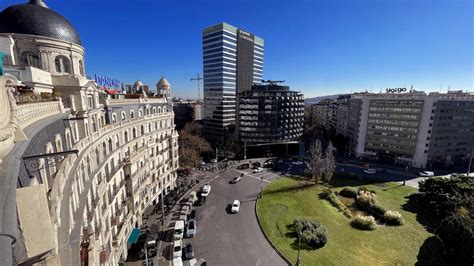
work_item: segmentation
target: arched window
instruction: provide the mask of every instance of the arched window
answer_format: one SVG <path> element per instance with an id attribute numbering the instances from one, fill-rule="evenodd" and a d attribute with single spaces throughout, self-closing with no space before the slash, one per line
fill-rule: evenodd
<path id="1" fill-rule="evenodd" d="M 137 136 L 136 128 L 133 128 L 132 133 L 132 137 L 134 140 Z"/>
<path id="2" fill-rule="evenodd" d="M 130 119 L 133 119 L 135 117 L 134 112 L 132 109 L 130 112 Z"/>
<path id="3" fill-rule="evenodd" d="M 121 119 L 123 122 L 126 118 L 126 114 L 123 110 L 121 113 Z"/>
<path id="4" fill-rule="evenodd" d="M 56 72 L 61 73 L 70 73 L 70 63 L 69 59 L 65 56 L 60 55 L 55 58 L 55 62 Z"/>
<path id="5" fill-rule="evenodd" d="M 84 67 L 83 61 L 81 60 L 79 60 L 79 68 L 80 74 L 81 76 L 85 76 Z"/>
<path id="6" fill-rule="evenodd" d="M 125 131 L 124 134 L 124 143 L 128 143 L 129 140 L 128 135 L 128 131 Z"/>
<path id="7" fill-rule="evenodd" d="M 117 117 L 116 113 L 112 113 L 112 123 L 116 123 L 117 121 Z"/>
<path id="8" fill-rule="evenodd" d="M 161 113 L 161 107 L 158 107 L 158 113 Z"/>
<path id="9" fill-rule="evenodd" d="M 24 52 L 21 56 L 21 60 L 22 64 L 42 69 L 41 65 L 40 58 L 37 54 L 27 51 L 29 52 Z"/>
<path id="10" fill-rule="evenodd" d="M 153 107 L 152 110 L 152 114 L 156 114 L 156 107 Z"/>
<path id="11" fill-rule="evenodd" d="M 141 109 L 139 109 L 138 112 L 138 117 L 142 117 L 143 115 L 143 113 Z"/>
<path id="12" fill-rule="evenodd" d="M 108 142 L 109 146 L 109 150 L 110 152 L 113 151 L 113 146 L 112 139 L 109 139 Z"/>
<path id="13" fill-rule="evenodd" d="M 144 135 L 145 131 L 144 133 L 145 129 L 144 131 L 144 127 L 145 126 L 141 125 L 141 130 L 140 135 Z"/>
<path id="14" fill-rule="evenodd" d="M 164 105 L 163 109 L 163 113 L 167 112 L 167 109 Z"/>

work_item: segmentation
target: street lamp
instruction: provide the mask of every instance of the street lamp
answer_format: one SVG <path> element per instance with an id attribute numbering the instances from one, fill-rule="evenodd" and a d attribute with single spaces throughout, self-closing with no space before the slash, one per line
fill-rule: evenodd
<path id="1" fill-rule="evenodd" d="M 404 179 L 403 182 L 403 186 L 405 186 L 407 177 L 407 173 L 409 166 L 407 165 L 405 169 Z"/>
<path id="2" fill-rule="evenodd" d="M 298 231 L 298 254 L 296 264 L 296 266 L 300 266 L 300 253 L 301 239 L 301 235 Z"/>

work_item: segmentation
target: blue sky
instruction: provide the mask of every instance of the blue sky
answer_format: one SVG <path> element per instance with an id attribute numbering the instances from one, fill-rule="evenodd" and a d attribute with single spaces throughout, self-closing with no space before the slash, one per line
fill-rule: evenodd
<path id="1" fill-rule="evenodd" d="M 131 84 L 138 78 L 152 87 L 163 74 L 172 83 L 173 95 L 180 97 L 196 97 L 196 84 L 188 80 L 202 70 L 201 32 L 203 28 L 224 21 L 253 33 L 265 39 L 264 79 L 284 80 L 294 89 L 301 91 L 308 97 L 367 90 L 377 92 L 388 87 L 408 87 L 412 85 L 417 89 L 431 91 L 446 91 L 448 87 L 473 91 L 474 61 L 473 54 L 474 0 L 302 0 L 258 0 L 225 1 L 171 0 L 167 1 L 139 0 L 128 1 L 124 0 L 46 0 L 47 4 L 70 20 L 79 32 L 86 50 L 86 70 L 89 77 L 98 74 L 112 77 Z M 1 0 L 0 10 L 12 4 L 24 2 L 28 0 Z"/>

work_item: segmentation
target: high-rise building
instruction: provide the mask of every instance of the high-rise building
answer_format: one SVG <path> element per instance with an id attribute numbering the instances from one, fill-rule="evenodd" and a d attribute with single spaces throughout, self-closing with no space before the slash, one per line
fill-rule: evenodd
<path id="1" fill-rule="evenodd" d="M 239 98 L 239 133 L 240 141 L 250 145 L 255 144 L 277 144 L 299 140 L 303 132 L 304 118 L 304 97 L 302 93 L 290 90 L 289 86 L 284 86 L 273 84 L 259 84 L 251 86 L 251 90 L 240 93 Z"/>
<path id="2" fill-rule="evenodd" d="M 453 91 L 444 94 L 440 93 L 427 93 L 414 91 L 409 93 L 383 93 L 377 94 L 367 93 L 353 94 L 349 103 L 349 112 L 347 126 L 347 135 L 350 139 L 350 144 L 355 156 L 390 163 L 399 164 L 422 168 L 440 168 L 447 167 L 465 169 L 474 147 L 474 139 L 473 135 L 474 129 L 474 95 L 469 93 Z"/>
<path id="3" fill-rule="evenodd" d="M 236 113 L 236 94 L 249 90 L 254 83 L 259 83 L 263 77 L 263 66 L 264 44 L 263 39 L 248 32 L 225 23 L 218 24 L 204 29 L 202 37 L 203 41 L 204 97 L 204 109 L 205 129 L 206 135 L 215 140 L 222 140 L 226 129 L 231 125 L 235 125 Z"/>

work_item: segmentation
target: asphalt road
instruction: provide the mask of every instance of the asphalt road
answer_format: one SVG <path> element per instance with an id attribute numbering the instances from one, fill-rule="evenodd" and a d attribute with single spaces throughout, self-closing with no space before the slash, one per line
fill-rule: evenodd
<path id="1" fill-rule="evenodd" d="M 261 231 L 255 216 L 255 201 L 260 189 L 261 182 L 260 177 L 264 177 L 264 185 L 273 179 L 277 178 L 278 174 L 265 172 L 251 175 L 250 170 L 246 170 L 242 180 L 236 184 L 229 184 L 230 180 L 243 171 L 231 169 L 223 173 L 209 183 L 212 187 L 209 195 L 203 206 L 194 207 L 197 211 L 197 235 L 193 238 L 183 240 L 183 245 L 190 242 L 193 246 L 195 258 L 203 258 L 211 265 L 269 265 L 274 266 L 287 265 L 269 244 Z M 230 214 L 230 204 L 237 199 L 241 201 L 240 213 Z"/>

